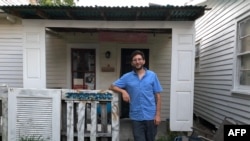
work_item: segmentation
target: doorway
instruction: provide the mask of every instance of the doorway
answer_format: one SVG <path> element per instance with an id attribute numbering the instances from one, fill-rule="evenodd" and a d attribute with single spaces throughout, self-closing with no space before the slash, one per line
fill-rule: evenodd
<path id="1" fill-rule="evenodd" d="M 130 49 L 124 48 L 122 49 L 121 50 L 121 61 L 120 65 L 121 63 L 120 77 L 124 74 L 128 72 L 132 71 L 131 60 L 131 53 L 136 50 L 139 50 L 143 52 L 145 56 L 145 60 L 146 60 L 144 67 L 147 67 L 145 68 L 149 69 L 149 49 Z M 121 113 L 120 118 L 129 118 L 129 103 L 125 102 L 122 99 L 121 102 Z"/>

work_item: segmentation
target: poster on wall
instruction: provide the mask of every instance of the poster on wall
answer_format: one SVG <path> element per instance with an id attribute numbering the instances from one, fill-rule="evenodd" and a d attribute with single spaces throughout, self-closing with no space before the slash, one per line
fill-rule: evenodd
<path id="1" fill-rule="evenodd" d="M 84 83 L 84 79 L 80 78 L 74 78 L 73 81 L 73 89 L 87 89 L 86 85 Z"/>
<path id="2" fill-rule="evenodd" d="M 85 73 L 85 78 L 84 76 L 85 81 L 85 85 L 89 88 L 86 89 L 94 90 L 95 86 L 95 74 L 93 73 Z"/>

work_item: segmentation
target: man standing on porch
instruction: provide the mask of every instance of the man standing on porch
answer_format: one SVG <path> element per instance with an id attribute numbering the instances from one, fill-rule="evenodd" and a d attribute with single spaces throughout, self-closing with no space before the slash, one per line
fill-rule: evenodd
<path id="1" fill-rule="evenodd" d="M 132 121 L 133 135 L 135 141 L 154 141 L 157 131 L 157 127 L 161 121 L 160 113 L 161 107 L 161 98 L 160 94 L 163 90 L 156 74 L 152 71 L 144 67 L 145 61 L 145 57 L 143 52 L 136 50 L 131 55 L 131 63 L 133 70 L 125 74 L 111 85 L 110 89 L 117 92 L 122 94 L 123 101 L 130 103 L 130 109 L 129 116 Z"/>

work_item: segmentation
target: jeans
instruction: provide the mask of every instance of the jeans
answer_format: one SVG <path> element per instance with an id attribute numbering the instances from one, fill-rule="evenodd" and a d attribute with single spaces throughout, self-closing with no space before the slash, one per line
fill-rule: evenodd
<path id="1" fill-rule="evenodd" d="M 138 121 L 132 120 L 132 125 L 133 131 L 134 141 L 155 141 L 155 137 L 157 133 L 157 125 L 154 124 L 154 120 L 150 120 Z"/>

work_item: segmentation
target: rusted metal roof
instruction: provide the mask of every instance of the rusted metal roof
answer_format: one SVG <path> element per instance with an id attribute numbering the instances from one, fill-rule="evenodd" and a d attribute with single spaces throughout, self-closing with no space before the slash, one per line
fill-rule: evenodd
<path id="1" fill-rule="evenodd" d="M 169 5 L 163 6 L 134 7 L 112 7 L 98 6 L 92 7 L 74 6 L 49 6 L 27 5 L 23 5 L 19 6 L 0 6 L 0 9 L 9 14 L 19 17 L 23 19 L 39 19 L 62 20 L 94 20 L 117 21 L 193 21 L 202 16 L 206 10 L 206 6 L 173 6 Z"/>

